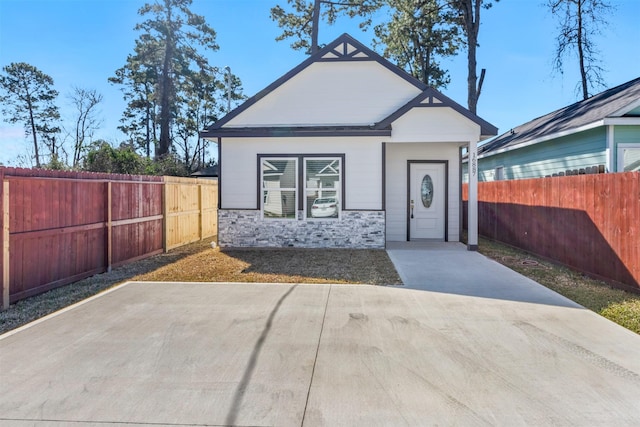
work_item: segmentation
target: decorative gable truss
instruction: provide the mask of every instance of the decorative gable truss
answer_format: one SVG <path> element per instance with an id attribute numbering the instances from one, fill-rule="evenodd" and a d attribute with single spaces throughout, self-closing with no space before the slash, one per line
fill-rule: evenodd
<path id="1" fill-rule="evenodd" d="M 345 41 L 338 44 L 334 47 L 330 47 L 330 50 L 322 55 L 318 60 L 318 62 L 338 61 L 352 61 L 355 59 L 371 60 L 370 55 L 363 49 L 347 41 Z"/>

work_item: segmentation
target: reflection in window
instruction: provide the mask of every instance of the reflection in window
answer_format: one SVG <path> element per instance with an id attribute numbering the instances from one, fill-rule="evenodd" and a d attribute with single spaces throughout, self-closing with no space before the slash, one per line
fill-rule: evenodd
<path id="1" fill-rule="evenodd" d="M 338 218 L 340 210 L 340 201 L 338 195 L 341 188 L 341 160 L 338 158 L 315 158 L 313 159 L 305 159 L 305 204 L 307 218 Z"/>
<path id="2" fill-rule="evenodd" d="M 262 158 L 261 167 L 262 187 L 263 189 L 262 206 L 265 218 L 273 218 L 296 219 L 297 193 L 297 159 Z"/>
<path id="3" fill-rule="evenodd" d="M 640 171 L 640 148 L 624 148 L 623 151 L 623 171 L 625 172 Z"/>

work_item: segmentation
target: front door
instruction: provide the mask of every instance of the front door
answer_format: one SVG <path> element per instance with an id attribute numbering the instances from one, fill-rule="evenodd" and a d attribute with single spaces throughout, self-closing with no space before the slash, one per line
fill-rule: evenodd
<path id="1" fill-rule="evenodd" d="M 447 187 L 446 182 L 447 162 L 419 161 L 408 161 L 408 172 L 408 240 L 430 239 L 435 240 L 446 240 L 446 219 Z"/>

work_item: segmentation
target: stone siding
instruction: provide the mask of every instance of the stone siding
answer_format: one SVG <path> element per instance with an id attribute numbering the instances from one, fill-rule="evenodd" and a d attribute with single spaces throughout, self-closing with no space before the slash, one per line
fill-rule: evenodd
<path id="1" fill-rule="evenodd" d="M 340 219 L 326 219 L 322 220 L 314 219 L 284 220 L 262 219 L 260 210 L 218 210 L 219 233 L 218 240 L 219 247 L 288 247 L 311 248 L 366 248 L 383 249 L 385 245 L 385 213 L 381 211 L 342 211 Z"/>

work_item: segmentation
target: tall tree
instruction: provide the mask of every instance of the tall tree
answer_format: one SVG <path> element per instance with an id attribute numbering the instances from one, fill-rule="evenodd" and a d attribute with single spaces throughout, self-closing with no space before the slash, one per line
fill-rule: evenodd
<path id="1" fill-rule="evenodd" d="M 159 129 L 158 116 L 158 106 L 156 92 L 160 70 L 160 59 L 161 47 L 152 39 L 144 35 L 136 42 L 133 54 L 128 55 L 126 65 L 116 71 L 114 77 L 109 78 L 110 83 L 122 85 L 121 89 L 127 103 L 127 107 L 120 121 L 123 124 L 117 127 L 129 137 L 129 141 L 135 148 L 141 148 L 148 159 L 157 151 Z"/>
<path id="2" fill-rule="evenodd" d="M 72 163 L 72 167 L 76 169 L 80 166 L 80 162 L 83 154 L 87 149 L 88 144 L 90 144 L 94 133 L 101 125 L 101 120 L 98 115 L 98 106 L 103 100 L 103 96 L 94 89 L 86 89 L 75 87 L 69 97 L 75 109 L 75 118 L 73 130 L 73 142 L 74 146 Z"/>
<path id="3" fill-rule="evenodd" d="M 275 39 L 279 41 L 294 37 L 291 47 L 295 50 L 304 50 L 309 54 L 315 53 L 319 47 L 318 36 L 320 20 L 322 19 L 329 25 L 333 25 L 339 16 L 348 16 L 352 18 L 356 16 L 364 17 L 360 28 L 368 27 L 371 23 L 371 13 L 379 9 L 385 2 L 381 0 L 287 0 L 288 8 L 277 5 L 271 9 L 270 14 L 271 19 L 277 22 L 278 26 L 283 29 L 283 33 Z"/>
<path id="4" fill-rule="evenodd" d="M 384 46 L 383 55 L 391 59 L 398 65 L 429 86 L 436 88 L 445 87 L 450 81 L 447 70 L 441 68 L 438 58 L 455 55 L 462 41 L 459 35 L 459 30 L 455 22 L 455 15 L 444 0 L 389 0 L 388 3 L 393 12 L 389 21 L 375 26 L 374 31 L 378 39 L 374 44 Z"/>
<path id="5" fill-rule="evenodd" d="M 612 11 L 612 7 L 606 0 L 548 0 L 547 5 L 551 11 L 559 20 L 559 31 L 554 62 L 554 69 L 562 74 L 564 66 L 564 58 L 574 52 L 577 53 L 579 67 L 581 91 L 583 99 L 587 99 L 590 95 L 590 89 L 598 89 L 605 86 L 602 75 L 605 70 L 600 65 L 599 52 L 594 42 L 594 37 L 600 34 L 603 27 L 609 25 L 605 17 Z"/>
<path id="6" fill-rule="evenodd" d="M 54 83 L 52 78 L 35 67 L 25 63 L 11 63 L 10 65 L 3 67 L 4 74 L 0 75 L 0 87 L 4 92 L 0 97 L 0 101 L 3 105 L 3 119 L 11 124 L 22 123 L 26 134 L 32 137 L 36 167 L 41 168 L 41 156 L 39 148 L 39 136 L 48 149 L 52 158 L 57 155 L 58 142 L 56 136 L 61 130 L 56 124 L 60 118 L 60 113 L 54 102 L 58 95 L 57 91 L 52 87 Z"/>
<path id="7" fill-rule="evenodd" d="M 475 114 L 477 113 L 477 105 L 481 91 L 484 77 L 484 68 L 481 74 L 480 80 L 478 83 L 476 53 L 478 45 L 478 38 L 481 20 L 481 9 L 488 9 L 492 7 L 492 3 L 481 0 L 450 0 L 450 4 L 453 10 L 459 13 L 459 24 L 464 32 L 467 49 L 467 65 L 468 71 L 467 75 L 468 97 L 468 109 Z"/>
<path id="8" fill-rule="evenodd" d="M 152 4 L 146 4 L 139 10 L 139 14 L 148 19 L 136 25 L 135 30 L 144 31 L 140 39 L 141 51 L 149 50 L 153 51 L 155 55 L 146 55 L 140 59 L 147 61 L 153 61 L 157 58 L 160 63 L 146 64 L 149 68 L 154 68 L 158 69 L 157 84 L 154 91 L 159 107 L 159 115 L 158 119 L 160 132 L 156 155 L 161 156 L 169 154 L 171 146 L 171 126 L 176 113 L 176 88 L 188 69 L 195 66 L 199 69 L 210 69 L 206 58 L 199 49 L 218 50 L 215 31 L 205 21 L 204 17 L 193 13 L 189 8 L 193 0 L 162 0 Z"/>

